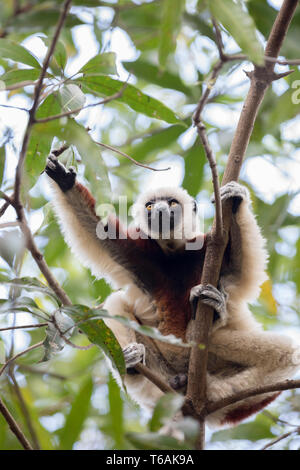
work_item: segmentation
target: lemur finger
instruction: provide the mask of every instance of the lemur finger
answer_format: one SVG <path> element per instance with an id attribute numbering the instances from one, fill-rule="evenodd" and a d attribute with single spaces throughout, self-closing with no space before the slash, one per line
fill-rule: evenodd
<path id="1" fill-rule="evenodd" d="M 143 344 L 134 342 L 132 343 L 131 343 L 123 349 L 123 353 L 126 366 L 127 369 L 133 367 L 137 364 L 141 362 L 144 362 L 145 358 L 145 348 Z"/>

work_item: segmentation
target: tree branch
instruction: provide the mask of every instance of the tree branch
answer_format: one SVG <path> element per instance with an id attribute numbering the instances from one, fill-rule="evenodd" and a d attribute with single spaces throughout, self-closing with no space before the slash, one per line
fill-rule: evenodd
<path id="1" fill-rule="evenodd" d="M 33 450 L 33 449 L 31 445 L 20 428 L 18 424 L 8 410 L 4 403 L 0 397 L 0 412 L 9 426 L 11 430 L 17 438 L 25 450 Z"/>
<path id="2" fill-rule="evenodd" d="M 223 185 L 230 181 L 238 181 L 240 169 L 249 142 L 258 110 L 268 87 L 276 77 L 274 70 L 275 63 L 266 61 L 264 66 L 254 66 L 254 70 L 251 74 L 251 84 L 238 124 L 231 147 L 222 183 Z M 204 350 L 194 345 L 191 351 L 187 392 L 184 410 L 190 414 L 195 414 L 203 418 L 206 396 L 206 377 L 208 354 L 209 334 L 212 326 L 213 312 L 212 308 L 199 304 L 193 326 L 193 340 L 198 344 L 205 344 Z M 229 200 L 223 207 L 223 214 L 224 236 L 222 242 L 216 238 L 216 222 L 214 221 L 211 233 L 208 239 L 206 253 L 201 282 L 207 284 L 217 285 L 225 249 L 227 244 L 232 210 L 232 204 Z M 266 57 L 277 57 L 297 5 L 297 0 L 284 0 L 271 31 L 267 44 L 265 53 Z M 202 449 L 204 445 L 204 421 L 200 418 L 201 430 L 197 448 Z M 200 123 L 199 114 L 197 119 Z M 201 109 L 202 104 L 198 107 Z"/>
<path id="3" fill-rule="evenodd" d="M 294 389 L 300 388 L 300 380 L 285 380 L 285 381 L 273 384 L 266 385 L 257 387 L 253 387 L 249 389 L 240 392 L 234 395 L 225 398 L 213 403 L 208 401 L 205 411 L 205 415 L 207 415 L 217 411 L 244 399 L 263 394 L 268 393 L 277 392 Z"/>

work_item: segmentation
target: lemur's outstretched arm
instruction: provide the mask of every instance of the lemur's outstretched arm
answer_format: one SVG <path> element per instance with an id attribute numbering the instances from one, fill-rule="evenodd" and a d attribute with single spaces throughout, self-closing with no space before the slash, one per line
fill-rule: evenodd
<path id="1" fill-rule="evenodd" d="M 95 213 L 95 200 L 87 189 L 76 180 L 76 174 L 73 169 L 66 170 L 56 157 L 51 155 L 48 159 L 45 171 L 49 177 L 53 193 L 52 202 L 66 240 L 72 250 L 84 265 L 90 268 L 94 275 L 107 278 L 114 288 L 120 288 L 133 282 L 141 287 L 151 275 L 152 271 L 155 267 L 151 259 L 141 245 L 143 241 L 133 240 L 122 226 L 117 218 L 110 220 L 110 229 L 114 229 L 115 233 L 106 233 L 108 226 L 104 226 L 101 219 Z M 153 274 L 153 283 L 158 278 Z"/>

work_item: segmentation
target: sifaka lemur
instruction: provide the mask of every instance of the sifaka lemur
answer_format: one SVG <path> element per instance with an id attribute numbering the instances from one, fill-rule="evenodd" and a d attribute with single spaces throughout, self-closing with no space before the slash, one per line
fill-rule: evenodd
<path id="1" fill-rule="evenodd" d="M 149 190 L 139 196 L 134 206 L 134 224 L 125 229 L 117 217 L 105 223 L 96 215 L 94 199 L 88 190 L 76 180 L 76 174 L 73 169 L 66 170 L 54 155 L 50 155 L 45 169 L 52 189 L 52 202 L 66 240 L 74 254 L 98 277 L 105 277 L 116 291 L 106 299 L 104 306 L 111 316 L 120 315 L 133 319 L 142 325 L 149 325 L 157 328 L 164 335 L 172 334 L 184 341 L 188 341 L 193 327 L 194 316 L 198 301 L 214 307 L 214 321 L 210 340 L 207 379 L 207 398 L 214 401 L 251 387 L 269 384 L 291 377 L 299 366 L 299 353 L 289 337 L 271 332 L 265 332 L 249 310 L 247 303 L 257 298 L 260 286 L 267 278 L 265 271 L 267 259 L 266 244 L 252 212 L 248 189 L 234 181 L 221 187 L 221 200 L 233 199 L 232 220 L 228 245 L 225 252 L 218 288 L 200 284 L 206 246 L 206 236 L 198 231 L 196 220 L 197 205 L 184 189 L 171 187 Z M 129 394 L 144 407 L 152 408 L 163 392 L 133 368 L 140 360 L 157 372 L 176 390 L 185 393 L 190 349 L 149 338 L 126 327 L 116 320 L 110 319 L 106 322 L 117 338 L 123 350 L 127 370 L 125 381 Z M 234 424 L 260 410 L 277 397 L 278 393 L 270 393 L 246 399 L 208 416 L 207 423 L 213 425 Z M 115 236 L 109 236 L 112 227 Z"/>

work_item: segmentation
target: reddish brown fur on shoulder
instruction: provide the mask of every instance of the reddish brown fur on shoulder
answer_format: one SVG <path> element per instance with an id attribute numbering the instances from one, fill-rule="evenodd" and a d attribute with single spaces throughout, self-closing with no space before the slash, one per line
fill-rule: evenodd
<path id="1" fill-rule="evenodd" d="M 75 185 L 76 189 L 80 192 L 87 205 L 94 214 L 96 215 L 95 210 L 95 202 L 96 202 L 94 198 L 86 187 L 76 181 Z"/>
<path id="2" fill-rule="evenodd" d="M 234 409 L 228 412 L 220 424 L 237 424 L 241 421 L 245 419 L 255 413 L 261 410 L 269 404 L 279 396 L 281 392 L 279 392 L 269 397 L 268 397 L 261 401 L 249 404 L 245 403 Z"/>

